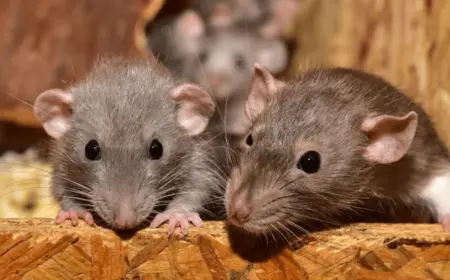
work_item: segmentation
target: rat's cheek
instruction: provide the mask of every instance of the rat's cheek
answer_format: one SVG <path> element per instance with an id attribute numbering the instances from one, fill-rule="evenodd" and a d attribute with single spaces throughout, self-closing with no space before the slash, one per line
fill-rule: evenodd
<path id="1" fill-rule="evenodd" d="M 231 172 L 228 180 L 227 183 L 225 194 L 226 201 L 230 200 L 228 198 L 241 186 L 242 182 L 241 175 L 240 177 L 239 171 L 237 168 L 233 168 Z"/>
<path id="2" fill-rule="evenodd" d="M 94 183 L 93 185 L 92 183 L 91 201 L 93 208 L 94 211 L 96 212 L 104 218 L 104 216 L 111 216 L 112 208 L 112 206 L 114 202 L 114 197 L 112 192 L 107 188 L 101 186 Z"/>
<path id="3" fill-rule="evenodd" d="M 155 213 L 155 208 L 161 207 L 167 204 L 166 199 L 171 196 L 167 191 L 163 190 L 159 193 L 153 190 L 157 189 L 152 189 L 148 186 L 146 187 L 142 187 L 140 191 L 136 195 L 135 200 L 136 212 L 140 223 L 141 222 L 149 217 L 153 213 Z"/>
<path id="4" fill-rule="evenodd" d="M 93 197 L 91 213 L 96 215 L 97 216 L 106 223 L 106 224 L 111 225 L 113 220 L 112 215 L 112 210 L 111 205 L 109 208 L 108 206 L 105 202 L 97 199 Z"/>

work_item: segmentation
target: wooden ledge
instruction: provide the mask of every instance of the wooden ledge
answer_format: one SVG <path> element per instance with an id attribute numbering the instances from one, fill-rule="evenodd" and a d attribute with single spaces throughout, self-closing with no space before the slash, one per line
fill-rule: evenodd
<path id="1" fill-rule="evenodd" d="M 63 225 L 56 225 L 49 219 L 21 220 L 20 219 L 0 220 L 0 273 L 3 279 L 272 279 L 450 279 L 450 234 L 443 231 L 440 225 L 380 224 L 357 224 L 341 229 L 320 232 L 303 239 L 304 246 L 296 251 L 285 250 L 281 254 L 261 263 L 249 263 L 232 253 L 223 225 L 219 222 L 208 222 L 203 229 L 192 229 L 186 238 L 175 234 L 169 241 L 165 229 L 143 230 L 127 240 L 121 239 L 113 232 L 97 227 L 90 227 L 84 224 L 74 227 L 67 223 Z"/>

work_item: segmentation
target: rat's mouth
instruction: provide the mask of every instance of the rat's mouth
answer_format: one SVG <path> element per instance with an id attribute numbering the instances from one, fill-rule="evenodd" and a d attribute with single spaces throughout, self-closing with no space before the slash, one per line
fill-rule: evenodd
<path id="1" fill-rule="evenodd" d="M 266 234 L 271 232 L 275 232 L 281 229 L 279 225 L 283 223 L 278 219 L 273 217 L 269 217 L 261 219 L 255 221 L 250 220 L 245 222 L 241 222 L 237 220 L 232 217 L 228 217 L 227 223 L 237 228 L 252 234 L 258 235 L 262 234 Z"/>

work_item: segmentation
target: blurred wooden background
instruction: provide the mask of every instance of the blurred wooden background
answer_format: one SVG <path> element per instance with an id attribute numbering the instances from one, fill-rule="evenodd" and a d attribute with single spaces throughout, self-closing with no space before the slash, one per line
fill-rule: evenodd
<path id="1" fill-rule="evenodd" d="M 36 0 L 30 1 L 0 0 L 0 120 L 6 120 L 29 126 L 39 126 L 30 110 L 30 106 L 23 103 L 32 104 L 39 93 L 49 88 L 56 87 L 64 88 L 83 77 L 90 68 L 98 55 L 113 54 L 127 56 L 147 56 L 145 33 L 145 25 L 159 9 L 163 1 L 159 0 L 116 0 L 102 1 L 80 0 Z"/>
<path id="2" fill-rule="evenodd" d="M 337 65 L 364 69 L 380 75 L 401 88 L 417 102 L 421 104 L 436 123 L 436 128 L 446 144 L 450 147 L 450 126 L 446 124 L 450 116 L 450 0 L 399 0 L 395 1 L 385 0 L 304 0 L 296 25 L 295 33 L 298 44 L 298 50 L 295 55 L 294 62 L 290 70 L 290 75 L 297 73 L 302 65 Z"/>

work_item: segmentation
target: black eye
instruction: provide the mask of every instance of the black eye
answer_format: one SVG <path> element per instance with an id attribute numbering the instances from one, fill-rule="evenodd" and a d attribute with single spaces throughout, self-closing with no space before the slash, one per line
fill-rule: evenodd
<path id="1" fill-rule="evenodd" d="M 92 139 L 86 144 L 85 149 L 85 154 L 86 158 L 92 161 L 97 160 L 99 160 L 101 157 L 101 149 L 98 142 L 96 140 Z"/>
<path id="2" fill-rule="evenodd" d="M 67 110 L 68 110 L 69 115 L 73 115 L 74 111 L 72 107 L 70 105 Z"/>
<path id="3" fill-rule="evenodd" d="M 246 143 L 248 146 L 252 146 L 253 142 L 253 139 L 251 134 L 249 134 L 246 139 Z"/>
<path id="4" fill-rule="evenodd" d="M 205 51 L 204 51 L 200 53 L 198 57 L 200 62 L 203 63 L 207 60 L 208 56 L 208 53 Z"/>
<path id="5" fill-rule="evenodd" d="M 235 64 L 237 68 L 244 68 L 245 66 L 245 62 L 244 58 L 240 55 L 236 55 L 235 58 Z"/>
<path id="6" fill-rule="evenodd" d="M 320 168 L 321 161 L 319 152 L 314 151 L 308 151 L 301 157 L 297 164 L 297 168 L 300 169 L 309 174 L 316 173 Z"/>
<path id="7" fill-rule="evenodd" d="M 152 160 L 156 160 L 161 158 L 163 154 L 163 147 L 161 143 L 156 139 L 154 139 L 151 143 L 149 150 L 149 156 Z"/>

